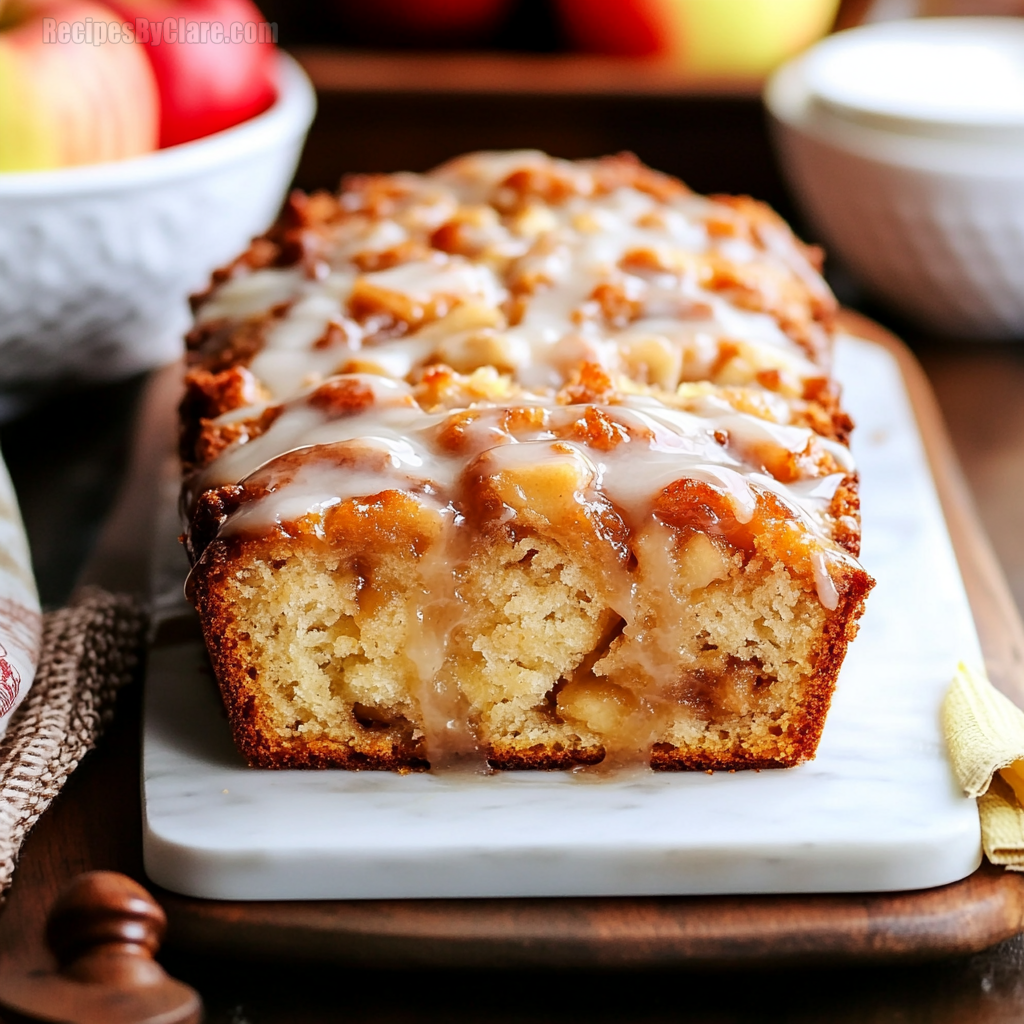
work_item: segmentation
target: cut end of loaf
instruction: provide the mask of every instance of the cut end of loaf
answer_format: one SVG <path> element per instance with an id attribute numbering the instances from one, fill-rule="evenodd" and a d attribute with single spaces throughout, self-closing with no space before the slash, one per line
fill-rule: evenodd
<path id="1" fill-rule="evenodd" d="M 601 559 L 592 547 L 504 529 L 480 532 L 468 545 L 439 514 L 426 514 L 411 499 L 388 495 L 351 514 L 348 538 L 262 539 L 215 545 L 196 581 L 196 599 L 239 746 L 254 765 L 415 770 L 470 757 L 500 769 L 560 768 L 641 761 L 659 769 L 722 769 L 794 765 L 814 754 L 843 654 L 871 581 L 861 572 L 850 572 L 838 608 L 824 609 L 811 582 L 757 555 L 745 559 L 705 533 L 680 533 L 653 519 L 626 556 L 609 545 Z"/>

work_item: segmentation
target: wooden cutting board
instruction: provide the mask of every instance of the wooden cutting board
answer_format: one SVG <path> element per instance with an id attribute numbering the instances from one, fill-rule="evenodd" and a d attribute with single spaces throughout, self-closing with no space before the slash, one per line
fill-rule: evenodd
<path id="1" fill-rule="evenodd" d="M 644 897 L 549 899 L 278 901 L 249 902 L 201 900 L 156 890 L 171 919 L 170 941 L 196 950 L 344 961 L 390 967 L 420 964 L 471 965 L 611 965 L 732 964 L 753 961 L 877 960 L 932 957 L 976 951 L 1019 932 L 1024 926 L 1024 879 L 985 865 L 964 881 L 919 892 L 814 896 Z M 914 358 L 898 340 L 865 319 L 846 314 L 846 329 L 884 345 L 899 361 L 921 431 L 975 617 L 990 677 L 1008 696 L 1024 706 L 1024 628 L 974 512 L 930 388 Z"/>

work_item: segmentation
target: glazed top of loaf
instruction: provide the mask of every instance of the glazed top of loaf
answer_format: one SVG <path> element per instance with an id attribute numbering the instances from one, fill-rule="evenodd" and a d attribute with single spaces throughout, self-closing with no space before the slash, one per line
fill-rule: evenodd
<path id="1" fill-rule="evenodd" d="M 806 428 L 737 410 L 737 397 L 711 389 L 669 405 L 650 394 L 618 391 L 598 366 L 589 365 L 576 386 L 564 389 L 556 400 L 504 384 L 495 376 L 476 384 L 481 399 L 452 409 L 474 382 L 446 391 L 444 380 L 417 388 L 377 375 L 339 375 L 285 403 L 224 414 L 214 425 L 230 441 L 186 486 L 186 503 L 193 511 L 192 554 L 198 558 L 213 537 L 329 535 L 329 510 L 388 491 L 401 492 L 454 523 L 493 521 L 508 525 L 542 513 L 550 522 L 585 511 L 612 545 L 623 544 L 654 515 L 680 528 L 713 532 L 734 546 L 744 546 L 751 530 L 780 535 L 778 556 L 790 564 L 800 561 L 826 607 L 835 608 L 842 568 L 853 560 L 836 538 L 856 535 L 856 523 L 840 523 L 850 510 L 836 496 L 854 470 L 849 449 Z"/>
<path id="2" fill-rule="evenodd" d="M 490 364 L 528 387 L 560 387 L 583 360 L 667 389 L 685 380 L 756 384 L 797 397 L 819 391 L 829 378 L 832 296 L 816 269 L 816 253 L 801 244 L 770 208 L 745 198 L 707 198 L 625 156 L 572 163 L 531 151 L 466 155 L 430 173 L 365 176 L 349 179 L 339 195 L 294 196 L 280 225 L 216 277 L 210 290 L 195 301 L 197 325 L 190 338 L 193 363 L 213 370 L 247 366 L 263 398 L 280 401 L 334 373 L 366 370 L 400 378 L 438 361 L 465 372 Z"/>

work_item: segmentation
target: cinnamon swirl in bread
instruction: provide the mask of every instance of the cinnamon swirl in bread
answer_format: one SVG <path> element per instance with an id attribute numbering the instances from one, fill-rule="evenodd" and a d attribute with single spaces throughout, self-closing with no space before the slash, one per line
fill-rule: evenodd
<path id="1" fill-rule="evenodd" d="M 333 196 L 293 197 L 281 223 L 216 278 L 197 303 L 181 429 L 192 593 L 238 745 L 254 765 L 417 769 L 477 756 L 497 768 L 554 768 L 637 760 L 662 769 L 786 766 L 814 755 L 840 665 L 872 581 L 860 565 L 856 472 L 846 443 L 850 427 L 829 371 L 833 303 L 809 253 L 771 212 L 750 200 L 704 199 L 626 156 L 573 164 L 530 152 L 466 156 L 429 174 L 358 177 Z"/>

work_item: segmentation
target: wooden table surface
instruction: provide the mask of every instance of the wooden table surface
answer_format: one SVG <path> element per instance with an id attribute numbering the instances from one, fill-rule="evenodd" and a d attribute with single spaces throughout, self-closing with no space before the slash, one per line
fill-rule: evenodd
<path id="1" fill-rule="evenodd" d="M 269 1024 L 479 1022 L 522 1024 L 619 1021 L 779 1024 L 1006 1024 L 1024 1019 L 1024 944 L 1019 937 L 977 956 L 913 966 L 723 972 L 452 971 L 386 972 L 304 964 L 240 962 L 168 952 L 162 958 L 172 973 L 200 989 L 214 1024 Z M 341 80 L 322 83 L 320 115 L 298 177 L 303 185 L 331 185 L 340 171 L 426 166 L 458 150 L 484 145 L 542 145 L 571 157 L 630 147 L 659 166 L 685 174 L 697 188 L 754 193 L 786 205 L 756 99 L 739 96 L 624 98 L 418 97 L 369 91 L 354 97 Z M 142 379 L 56 396 L 34 412 L 0 429 L 0 442 L 20 495 L 44 602 L 54 607 L 65 600 L 123 475 Z M 82 870 L 111 867 L 142 879 L 138 787 L 138 688 L 123 692 L 112 730 L 76 774 L 29 838 L 0 925 L 0 957 L 17 957 L 40 929 L 50 892 Z M 1018 604 L 1024 603 L 1024 345 L 937 342 L 906 333 L 935 389 L 980 513 Z"/>
<path id="2" fill-rule="evenodd" d="M 719 1024 L 738 1022 L 904 1022 L 1009 1022 L 1024 1019 L 1024 942 L 1017 938 L 976 956 L 913 966 L 722 972 L 452 971 L 387 972 L 293 963 L 230 962 L 168 950 L 162 958 L 170 970 L 202 991 L 210 1021 L 237 1024 L 311 1024 L 336 1020 L 414 1024 L 437 1021 L 547 1022 L 628 1020 L 640 1024 L 681 1020 Z M 61 601 L 73 567 L 68 565 L 74 538 L 84 551 L 122 470 L 139 384 L 130 382 L 55 402 L 2 431 L 3 446 L 20 489 L 43 588 L 51 601 Z M 41 927 L 48 896 L 60 883 L 89 868 L 114 868 L 142 879 L 138 787 L 138 689 L 123 693 L 112 731 L 76 774 L 27 842 L 8 904 L 0 916 L 0 957 L 19 956 Z M 977 505 L 1019 604 L 1024 605 L 1024 543 L 1020 529 L 1024 496 L 1024 347 L 915 341 L 916 350 L 937 394 Z M 56 451 L 54 442 L 71 434 L 75 440 Z M 64 501 L 54 500 L 66 480 Z"/>

